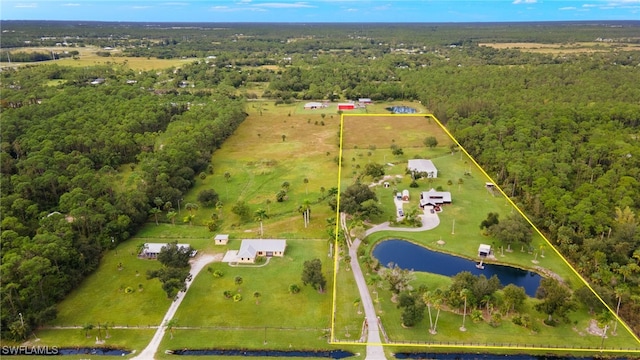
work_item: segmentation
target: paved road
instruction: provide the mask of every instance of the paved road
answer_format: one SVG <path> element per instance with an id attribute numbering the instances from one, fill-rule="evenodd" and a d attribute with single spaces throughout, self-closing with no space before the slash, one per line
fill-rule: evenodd
<path id="1" fill-rule="evenodd" d="M 165 332 L 165 326 L 163 326 L 166 322 L 172 319 L 180 305 L 193 281 L 200 271 L 209 263 L 215 260 L 216 256 L 205 254 L 203 254 L 192 261 L 190 273 L 192 274 L 192 280 L 186 283 L 186 288 L 187 290 L 183 292 L 179 292 L 176 300 L 172 302 L 163 319 L 160 325 L 158 326 L 153 338 L 144 350 L 132 359 L 143 360 L 149 360 L 154 358 Z"/>
<path id="2" fill-rule="evenodd" d="M 379 360 L 386 359 L 378 325 L 378 319 L 373 302 L 360 266 L 358 261 L 357 250 L 362 240 L 357 238 L 352 241 L 348 233 L 348 228 L 346 222 L 346 215 L 341 212 L 340 222 L 342 227 L 345 232 L 345 236 L 349 245 L 349 254 L 351 258 L 350 262 L 352 270 L 360 294 L 361 304 L 364 306 L 365 316 L 368 326 L 368 330 L 366 352 L 366 360 Z M 412 232 L 417 232 L 429 230 L 438 226 L 440 222 L 437 213 L 431 214 L 430 210 L 426 210 L 422 216 L 422 226 L 418 228 L 396 228 L 389 226 L 388 222 L 374 226 L 366 231 L 366 235 L 379 231 L 390 230 Z"/>
<path id="3" fill-rule="evenodd" d="M 366 360 L 381 360 L 386 358 L 382 344 L 375 308 L 358 260 L 357 251 L 361 241 L 357 238 L 351 243 L 346 224 L 346 216 L 343 212 L 341 215 L 341 225 L 345 231 L 345 235 L 349 244 L 349 255 L 351 258 L 350 264 L 360 295 L 361 302 L 365 312 L 365 318 L 368 324 L 367 328 L 368 330 L 366 352 Z"/>
<path id="4" fill-rule="evenodd" d="M 351 257 L 351 266 L 360 294 L 361 302 L 363 305 L 365 313 L 365 318 L 368 325 L 368 330 L 366 352 L 366 360 L 381 360 L 386 358 L 382 344 L 376 311 L 371 296 L 369 292 L 357 258 L 357 248 L 360 243 L 360 239 L 355 239 L 352 246 L 349 250 L 349 254 Z"/>
<path id="5" fill-rule="evenodd" d="M 418 232 L 430 230 L 436 227 L 441 223 L 437 214 L 438 213 L 431 214 L 430 211 L 425 209 L 423 215 L 418 215 L 422 220 L 422 227 L 409 228 L 391 227 L 388 222 L 381 223 L 372 227 L 365 232 L 366 236 L 378 231 L 388 230 L 408 232 Z"/>

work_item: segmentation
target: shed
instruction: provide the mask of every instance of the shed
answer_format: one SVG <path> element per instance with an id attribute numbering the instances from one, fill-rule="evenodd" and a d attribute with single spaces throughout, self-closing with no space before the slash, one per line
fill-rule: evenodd
<path id="1" fill-rule="evenodd" d="M 491 252 L 491 246 L 486 244 L 480 244 L 479 248 L 478 249 L 478 256 L 483 257 L 487 257 Z"/>
<path id="2" fill-rule="evenodd" d="M 339 103 L 338 106 L 338 110 L 354 110 L 355 108 L 355 104 L 353 103 Z"/>
<path id="3" fill-rule="evenodd" d="M 229 239 L 229 235 L 227 234 L 219 234 L 214 237 L 215 246 L 216 245 L 225 245 L 228 243 Z"/>

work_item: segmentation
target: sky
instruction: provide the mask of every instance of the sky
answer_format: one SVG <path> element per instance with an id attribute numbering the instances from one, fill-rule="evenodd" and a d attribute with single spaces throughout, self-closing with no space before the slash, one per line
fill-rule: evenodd
<path id="1" fill-rule="evenodd" d="M 273 0 L 143 0 L 114 1 L 93 0 L 1 0 L 0 5 L 0 20 L 51 20 L 153 22 L 289 22 L 302 23 L 325 22 L 503 22 L 549 21 L 622 20 L 640 20 L 640 0 L 405 0 L 315 0 L 305 1 Z"/>

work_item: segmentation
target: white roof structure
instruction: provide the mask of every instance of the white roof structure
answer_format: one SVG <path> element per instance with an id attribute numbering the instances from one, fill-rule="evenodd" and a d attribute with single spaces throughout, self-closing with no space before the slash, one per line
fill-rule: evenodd
<path id="1" fill-rule="evenodd" d="M 219 234 L 214 237 L 214 240 L 227 241 L 229 240 L 229 234 Z"/>
<path id="2" fill-rule="evenodd" d="M 426 192 L 422 192 L 421 195 L 420 205 L 423 206 L 431 204 L 432 205 L 440 205 L 446 203 L 451 203 L 451 192 L 443 192 L 437 191 L 433 188 Z"/>
<path id="3" fill-rule="evenodd" d="M 322 103 L 318 102 L 309 102 L 304 105 L 304 108 L 322 108 L 326 107 L 326 105 Z"/>
<path id="4" fill-rule="evenodd" d="M 266 252 L 284 252 L 286 247 L 286 240 L 280 239 L 243 239 L 239 250 L 237 256 L 243 258 L 254 258 L 259 251 Z"/>
<path id="5" fill-rule="evenodd" d="M 431 160 L 423 159 L 409 159 L 408 162 L 408 170 L 416 172 L 421 173 L 434 174 L 429 177 L 437 177 L 437 169 Z"/>
<path id="6" fill-rule="evenodd" d="M 478 251 L 478 254 L 481 256 L 485 256 L 489 255 L 491 250 L 491 246 L 486 244 L 480 244 Z"/>
<path id="7" fill-rule="evenodd" d="M 143 254 L 157 254 L 161 252 L 162 248 L 168 245 L 168 243 L 145 243 L 144 245 Z M 179 249 L 187 248 L 191 246 L 188 244 L 176 244 Z"/>

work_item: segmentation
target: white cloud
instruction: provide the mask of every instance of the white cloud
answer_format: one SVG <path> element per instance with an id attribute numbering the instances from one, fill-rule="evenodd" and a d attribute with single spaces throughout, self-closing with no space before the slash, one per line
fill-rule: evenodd
<path id="1" fill-rule="evenodd" d="M 574 7 L 563 7 L 561 8 L 558 9 L 562 11 L 568 11 L 575 10 L 578 8 Z"/>
<path id="2" fill-rule="evenodd" d="M 81 5 L 78 3 L 65 3 L 67 4 L 62 4 L 62 6 L 69 7 L 77 7 Z"/>
<path id="3" fill-rule="evenodd" d="M 190 3 L 180 2 L 165 2 L 167 3 L 163 3 L 160 5 L 169 6 L 188 6 L 189 4 Z"/>
<path id="4" fill-rule="evenodd" d="M 598 6 L 599 5 L 591 4 L 583 4 L 582 7 L 585 8 L 593 8 Z"/>
<path id="5" fill-rule="evenodd" d="M 35 3 L 19 3 L 13 6 L 16 8 L 37 8 L 37 4 Z"/>
<path id="6" fill-rule="evenodd" d="M 141 9 L 145 9 L 152 8 L 152 6 L 145 6 L 135 5 L 137 6 L 133 6 L 130 8 L 138 10 Z"/>
<path id="7" fill-rule="evenodd" d="M 537 3 L 537 0 L 514 0 L 512 4 L 532 4 Z"/>
<path id="8" fill-rule="evenodd" d="M 252 6 L 256 7 L 265 8 L 275 8 L 279 9 L 286 8 L 312 8 L 317 7 L 305 2 L 285 3 L 283 2 L 274 2 L 270 3 L 266 3 L 254 4 Z"/>

